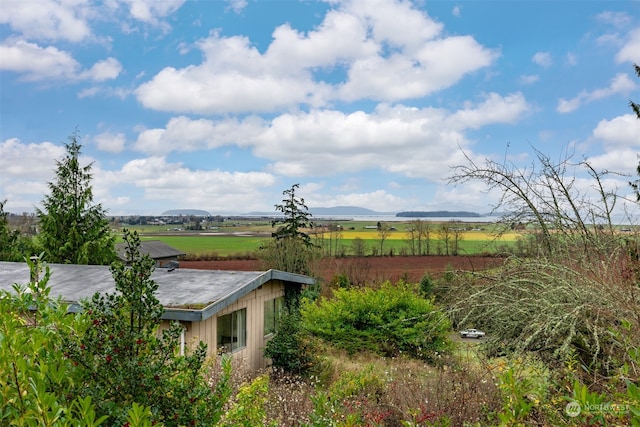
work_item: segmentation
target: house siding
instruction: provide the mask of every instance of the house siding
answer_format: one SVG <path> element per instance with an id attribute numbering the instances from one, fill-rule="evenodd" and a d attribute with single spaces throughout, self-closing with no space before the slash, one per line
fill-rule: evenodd
<path id="1" fill-rule="evenodd" d="M 185 335 L 185 347 L 193 349 L 200 340 L 206 343 L 209 356 L 217 354 L 217 318 L 241 309 L 246 308 L 246 347 L 232 353 L 233 360 L 235 366 L 252 370 L 256 370 L 266 367 L 268 360 L 263 357 L 264 348 L 268 339 L 264 337 L 264 302 L 284 295 L 284 285 L 281 281 L 271 280 L 225 308 L 212 317 L 200 322 L 182 322 L 187 329 Z M 162 327 L 168 327 L 168 321 L 163 321 Z"/>

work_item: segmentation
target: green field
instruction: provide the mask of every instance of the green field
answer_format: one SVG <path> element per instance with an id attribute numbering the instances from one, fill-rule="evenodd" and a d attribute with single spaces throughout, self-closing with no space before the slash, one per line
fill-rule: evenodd
<path id="1" fill-rule="evenodd" d="M 274 230 L 269 221 L 258 222 L 240 221 L 232 224 L 227 224 L 202 231 L 185 231 L 178 226 L 156 225 L 137 226 L 129 228 L 139 232 L 143 240 L 159 240 L 193 257 L 231 257 L 246 256 L 254 252 L 263 244 L 270 239 L 270 233 Z M 463 231 L 458 250 L 458 254 L 471 255 L 485 253 L 494 253 L 506 245 L 511 245 L 517 239 L 518 233 L 508 233 L 495 240 L 496 225 L 488 223 L 463 223 L 470 231 Z M 365 252 L 368 256 L 374 251 L 380 253 L 380 235 L 375 228 L 376 222 L 350 221 L 339 222 L 343 229 L 338 234 L 338 248 L 348 255 L 352 255 L 352 243 L 357 237 L 365 241 Z M 389 254 L 392 250 L 395 255 L 410 254 L 407 230 L 409 223 L 395 222 L 387 223 L 397 229 L 389 233 L 382 247 L 382 253 Z M 437 223 L 432 224 L 430 243 L 430 254 L 446 254 L 446 250 L 436 231 Z M 337 233 L 326 233 L 314 236 L 313 240 L 317 243 L 323 242 L 326 247 L 331 239 L 335 239 Z M 337 247 L 334 240 L 333 248 Z"/>
<path id="2" fill-rule="evenodd" d="M 253 252 L 259 248 L 261 244 L 268 239 L 263 237 L 215 236 L 172 235 L 157 235 L 155 236 L 141 236 L 142 240 L 159 240 L 189 255 L 200 256 L 206 255 L 224 257 L 235 256 L 239 256 Z"/>

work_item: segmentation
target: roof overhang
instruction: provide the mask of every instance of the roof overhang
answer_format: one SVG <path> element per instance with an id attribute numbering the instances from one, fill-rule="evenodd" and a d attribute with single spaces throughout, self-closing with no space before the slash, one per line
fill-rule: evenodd
<path id="1" fill-rule="evenodd" d="M 277 270 L 270 270 L 262 272 L 244 272 L 178 269 L 172 272 L 165 272 L 157 268 L 151 278 L 159 284 L 158 297 L 165 308 L 162 316 L 164 320 L 197 321 L 206 320 L 261 286 L 274 280 L 301 286 L 316 284 L 315 279 L 311 277 Z M 52 287 L 52 297 L 60 297 L 68 306 L 69 312 L 82 312 L 81 301 L 88 299 L 95 293 L 115 293 L 115 284 L 108 268 L 104 266 L 93 266 L 50 264 L 51 270 L 50 286 Z M 28 283 L 29 268 L 25 263 L 14 263 L 0 262 L 0 289 L 11 290 L 14 283 Z M 199 308 L 189 308 L 195 305 Z"/>

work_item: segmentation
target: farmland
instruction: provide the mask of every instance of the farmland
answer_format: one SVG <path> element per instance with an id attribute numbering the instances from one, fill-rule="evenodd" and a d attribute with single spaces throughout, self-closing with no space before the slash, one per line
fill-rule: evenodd
<path id="1" fill-rule="evenodd" d="M 220 224 L 204 230 L 190 230 L 180 227 L 156 225 L 134 226 L 129 228 L 139 232 L 143 240 L 159 240 L 187 254 L 188 258 L 248 258 L 266 241 L 271 238 L 271 234 L 274 229 L 269 221 L 264 220 L 259 222 L 251 221 L 236 221 L 231 224 Z M 364 255 L 410 255 L 410 222 L 399 222 L 387 223 L 391 228 L 381 244 L 381 235 L 376 228 L 376 222 L 356 221 L 340 221 L 337 228 L 333 223 L 330 231 L 327 225 L 309 231 L 314 242 L 320 247 L 332 247 L 332 254 L 353 255 L 354 241 L 361 239 L 365 250 Z M 459 255 L 493 254 L 508 246 L 513 245 L 521 234 L 514 232 L 509 232 L 498 236 L 498 225 L 491 223 L 455 223 L 456 227 L 465 228 L 456 232 Z M 439 231 L 445 223 L 429 223 L 430 230 L 428 255 L 450 255 L 444 244 L 444 238 Z M 448 239 L 450 248 L 454 238 L 451 234 Z"/>

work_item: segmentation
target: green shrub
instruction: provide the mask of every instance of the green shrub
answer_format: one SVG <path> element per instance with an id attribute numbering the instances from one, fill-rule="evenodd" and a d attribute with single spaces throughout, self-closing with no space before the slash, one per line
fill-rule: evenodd
<path id="1" fill-rule="evenodd" d="M 421 279 L 420 284 L 420 293 L 425 297 L 431 297 L 434 291 L 434 283 L 432 277 L 427 273 L 425 273 Z"/>
<path id="2" fill-rule="evenodd" d="M 25 286 L 14 285 L 14 292 L 0 291 L 0 402 L 0 425 L 32 425 L 60 422 L 62 418 L 70 416 L 72 407 L 80 403 L 65 393 L 70 388 L 71 380 L 67 373 L 72 371 L 71 362 L 65 358 L 59 343 L 61 331 L 72 328 L 76 317 L 66 315 L 67 307 L 59 300 L 52 300 L 49 296 L 50 289 L 47 285 L 50 274 L 49 268 L 45 267 L 44 277 Z M 43 267 L 31 263 L 32 272 Z"/>
<path id="3" fill-rule="evenodd" d="M 23 426 L 48 425 L 62 427 L 93 427 L 107 424 L 108 415 L 97 415 L 97 407 L 91 396 L 81 397 L 73 393 L 73 387 L 81 368 L 74 365 L 63 348 L 63 338 L 69 333 L 79 329 L 83 314 L 69 315 L 67 307 L 60 299 L 54 300 L 49 297 L 50 291 L 48 284 L 50 269 L 37 261 L 28 261 L 32 274 L 44 272 L 44 276 L 26 286 L 14 285 L 14 292 L 0 291 L 0 377 L 0 426 L 11 425 Z M 123 409 L 131 427 L 150 425 L 150 409 L 135 404 L 131 407 Z"/>
<path id="4" fill-rule="evenodd" d="M 313 410 L 309 416 L 309 424 L 301 423 L 303 427 L 345 426 L 376 426 L 388 425 L 384 422 L 389 410 L 382 410 L 379 406 L 379 400 L 384 392 L 385 381 L 374 372 L 373 367 L 370 365 L 357 372 L 346 371 L 342 373 L 336 381 L 326 390 L 318 390 L 310 398 L 313 405 Z"/>
<path id="5" fill-rule="evenodd" d="M 314 365 L 314 360 L 309 341 L 300 325 L 300 314 L 296 311 L 285 310 L 279 319 L 278 330 L 276 334 L 267 343 L 264 353 L 265 357 L 270 358 L 273 367 L 281 369 L 286 372 L 298 374 L 305 374 Z"/>
<path id="6" fill-rule="evenodd" d="M 222 427 L 248 427 L 261 426 L 266 427 L 270 426 L 275 427 L 275 422 L 268 422 L 265 407 L 267 400 L 269 388 L 269 377 L 266 375 L 262 375 L 251 382 L 240 387 L 236 397 L 236 402 L 225 414 L 219 424 Z"/>
<path id="7" fill-rule="evenodd" d="M 443 313 L 429 300 L 420 297 L 412 286 L 402 283 L 395 286 L 387 282 L 376 290 L 368 288 L 358 289 L 336 289 L 332 299 L 322 298 L 318 304 L 307 303 L 302 309 L 303 327 L 313 334 L 353 354 L 359 351 L 369 351 L 385 356 L 397 356 L 403 354 L 422 359 L 430 359 L 438 353 L 449 349 L 448 334 L 451 328 L 450 323 Z"/>
<path id="8" fill-rule="evenodd" d="M 66 354 L 78 368 L 73 392 L 81 397 L 90 396 L 95 403 L 98 415 L 107 415 L 111 425 L 125 424 L 129 407 L 134 403 L 150 408 L 152 421 L 161 422 L 166 426 L 199 425 L 214 425 L 223 413 L 223 407 L 231 394 L 230 378 L 230 361 L 223 361 L 224 375 L 212 391 L 204 375 L 204 364 L 206 356 L 206 346 L 201 342 L 193 352 L 182 356 L 177 353 L 182 327 L 177 322 L 158 334 L 163 308 L 155 295 L 158 286 L 151 278 L 154 262 L 148 256 L 140 257 L 138 235 L 125 232 L 125 240 L 128 245 L 128 258 L 130 265 L 114 264 L 111 269 L 116 285 L 116 294 L 95 294 L 92 300 L 84 303 L 84 322 L 64 339 Z"/>

